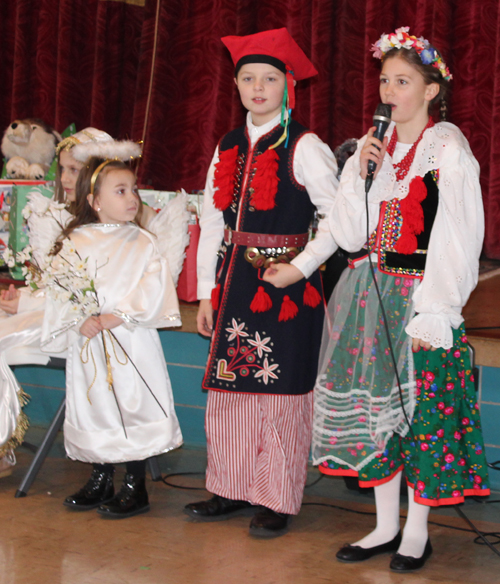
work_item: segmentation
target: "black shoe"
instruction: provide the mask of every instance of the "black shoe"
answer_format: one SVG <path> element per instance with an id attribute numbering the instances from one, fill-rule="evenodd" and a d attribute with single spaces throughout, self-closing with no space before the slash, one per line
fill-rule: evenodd
<path id="1" fill-rule="evenodd" d="M 120 490 L 108 504 L 102 505 L 98 508 L 97 512 L 103 516 L 115 519 L 126 518 L 149 511 L 150 507 L 144 478 L 137 479 L 134 475 L 127 473 L 124 478 L 123 483 Z"/>
<path id="2" fill-rule="evenodd" d="M 395 572 L 402 573 L 412 572 L 421 569 L 425 564 L 428 558 L 432 555 L 433 549 L 429 539 L 428 539 L 422 556 L 419 558 L 415 558 L 411 556 L 406 556 L 396 553 L 393 557 L 390 563 L 390 569 Z"/>
<path id="3" fill-rule="evenodd" d="M 251 515 L 256 512 L 256 507 L 252 506 L 249 502 L 229 499 L 216 495 L 214 495 L 211 499 L 186 505 L 184 508 L 184 513 L 193 518 L 199 521 L 208 522 L 223 521 L 239 515 Z"/>
<path id="4" fill-rule="evenodd" d="M 349 544 L 341 548 L 336 555 L 337 560 L 348 563 L 352 563 L 364 561 L 376 555 L 397 551 L 401 542 L 401 531 L 394 538 L 394 539 L 386 543 L 368 548 L 362 548 L 364 547 Z"/>
<path id="5" fill-rule="evenodd" d="M 88 510 L 93 509 L 106 502 L 110 501 L 114 495 L 113 479 L 114 469 L 110 471 L 105 471 L 94 469 L 89 480 L 85 486 L 76 493 L 67 497 L 63 504 L 66 506 L 76 510 Z"/>
<path id="6" fill-rule="evenodd" d="M 290 515 L 276 512 L 268 508 L 264 508 L 256 514 L 255 514 L 251 521 L 249 531 L 250 535 L 255 537 L 268 538 L 278 537 L 287 533 Z"/>

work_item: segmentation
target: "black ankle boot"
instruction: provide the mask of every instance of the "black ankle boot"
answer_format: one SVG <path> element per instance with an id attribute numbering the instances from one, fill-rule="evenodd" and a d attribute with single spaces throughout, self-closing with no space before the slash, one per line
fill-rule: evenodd
<path id="1" fill-rule="evenodd" d="M 149 511 L 150 507 L 144 478 L 139 478 L 129 473 L 126 473 L 122 486 L 120 490 L 111 501 L 102 505 L 98 508 L 97 512 L 103 516 L 115 519 L 132 517 L 132 516 Z"/>
<path id="2" fill-rule="evenodd" d="M 113 483 L 114 467 L 110 466 L 104 469 L 103 466 L 93 469 L 91 476 L 85 486 L 76 493 L 71 495 L 66 498 L 63 504 L 66 506 L 76 510 L 88 510 L 93 509 L 104 503 L 110 501 L 114 495 L 114 487 Z"/>

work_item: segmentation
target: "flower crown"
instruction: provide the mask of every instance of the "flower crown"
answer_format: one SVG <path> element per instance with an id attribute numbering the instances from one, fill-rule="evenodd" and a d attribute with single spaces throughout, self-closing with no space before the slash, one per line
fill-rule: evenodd
<path id="1" fill-rule="evenodd" d="M 418 38 L 408 34 L 409 27 L 401 27 L 393 33 L 387 34 L 384 33 L 377 42 L 373 44 L 370 50 L 374 52 L 373 57 L 382 60 L 387 52 L 394 48 L 399 49 L 403 48 L 408 50 L 414 48 L 420 57 L 421 60 L 424 65 L 431 65 L 439 70 L 443 78 L 449 82 L 453 77 L 438 51 L 427 40 L 422 37 Z"/>

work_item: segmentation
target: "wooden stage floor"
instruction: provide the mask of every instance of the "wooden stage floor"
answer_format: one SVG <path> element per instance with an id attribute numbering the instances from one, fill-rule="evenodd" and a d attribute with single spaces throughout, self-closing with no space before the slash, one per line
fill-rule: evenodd
<path id="1" fill-rule="evenodd" d="M 20 451 L 18 464 L 12 476 L 0 480 L 0 584 L 333 584 L 425 584 L 430 583 L 497 584 L 500 580 L 500 558 L 484 546 L 474 545 L 472 533 L 431 524 L 430 533 L 435 552 L 423 570 L 414 574 L 399 575 L 388 572 L 389 556 L 381 556 L 357 565 L 342 564 L 335 560 L 335 552 L 343 543 L 358 539 L 374 526 L 374 517 L 351 512 L 358 511 L 374 513 L 373 497 L 347 490 L 341 479 L 325 478 L 306 490 L 305 504 L 286 536 L 268 541 L 254 540 L 247 535 L 249 518 L 236 518 L 225 522 L 202 524 L 192 522 L 182 512 L 183 505 L 206 497 L 207 492 L 179 490 L 160 483 L 148 483 L 152 508 L 150 513 L 119 521 L 104 520 L 94 512 L 72 512 L 61 505 L 64 497 L 82 485 L 88 477 L 89 466 L 56 457 L 48 458 L 27 498 L 15 499 L 14 494 L 31 455 Z M 161 457 L 162 472 L 204 471 L 205 453 L 200 450 L 182 449 Z M 500 532 L 500 511 L 497 504 L 468 502 L 463 508 L 480 529 Z M 431 511 L 431 522 L 467 529 L 467 525 L 451 509 Z M 202 477 L 175 477 L 176 484 L 203 487 Z M 309 484 L 317 478 L 317 470 L 310 469 Z"/>

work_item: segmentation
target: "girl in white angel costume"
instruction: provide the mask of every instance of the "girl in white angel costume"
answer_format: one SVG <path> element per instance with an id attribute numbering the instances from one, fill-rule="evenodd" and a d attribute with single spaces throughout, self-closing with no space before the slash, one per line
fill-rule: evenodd
<path id="1" fill-rule="evenodd" d="M 29 286 L 15 289 L 12 285 L 8 290 L 2 291 L 0 298 L 0 477 L 10 474 L 15 461 L 14 448 L 21 443 L 28 425 L 26 416 L 22 412 L 25 396 L 10 366 L 24 364 L 46 365 L 50 355 L 40 350 L 40 340 L 45 304 L 45 292 L 43 288 L 33 291 Z M 23 212 L 28 224 L 30 246 L 33 258 L 40 264 L 52 248 L 63 227 L 73 218 L 76 182 L 80 171 L 89 157 L 103 147 L 112 148 L 119 144 L 106 132 L 89 127 L 63 140 L 57 147 L 58 163 L 54 199 L 48 199 L 35 189 L 28 197 L 28 203 Z M 186 197 L 183 193 L 173 200 L 157 215 L 149 207 L 143 206 L 142 222 L 158 237 L 156 242 L 163 256 L 167 258 L 175 283 L 182 268 L 184 250 L 189 240 L 187 229 L 188 214 L 186 210 Z M 78 145 L 80 161 L 74 158 L 72 149 Z"/>
<path id="2" fill-rule="evenodd" d="M 141 204 L 135 185 L 135 176 L 128 166 L 120 161 L 92 157 L 80 173 L 76 187 L 75 217 L 61 235 L 53 251 L 53 260 L 46 272 L 47 303 L 42 335 L 42 346 L 51 353 L 68 350 L 66 374 L 67 404 L 64 432 L 66 452 L 71 459 L 93 463 L 92 477 L 81 490 L 65 499 L 65 505 L 81 510 L 97 507 L 100 514 L 110 517 L 128 517 L 150 510 L 145 483 L 145 463 L 147 458 L 181 446 L 182 438 L 174 407 L 170 383 L 157 329 L 180 325 L 178 302 L 167 260 L 160 253 L 153 235 L 140 227 Z M 115 496 L 113 483 L 114 463 L 125 462 L 127 471 L 120 491 Z"/>
<path id="3" fill-rule="evenodd" d="M 22 410 L 26 398 L 10 367 L 14 365 L 27 364 L 45 365 L 50 357 L 40 351 L 40 340 L 45 301 L 44 290 L 33 291 L 29 286 L 16 289 L 12 284 L 8 289 L 1 292 L 0 301 L 0 476 L 5 476 L 11 473 L 11 468 L 15 463 L 14 448 L 21 443 L 28 426 L 28 421 Z M 48 199 L 35 189 L 28 197 L 28 202 L 23 212 L 28 224 L 30 246 L 33 257 L 38 263 L 49 252 L 62 229 L 72 217 L 72 207 L 74 203 L 74 191 L 78 174 L 84 163 L 74 159 L 70 150 L 77 144 L 114 141 L 107 133 L 93 128 L 87 128 L 58 143 L 56 152 L 58 159 L 54 199 Z"/>

